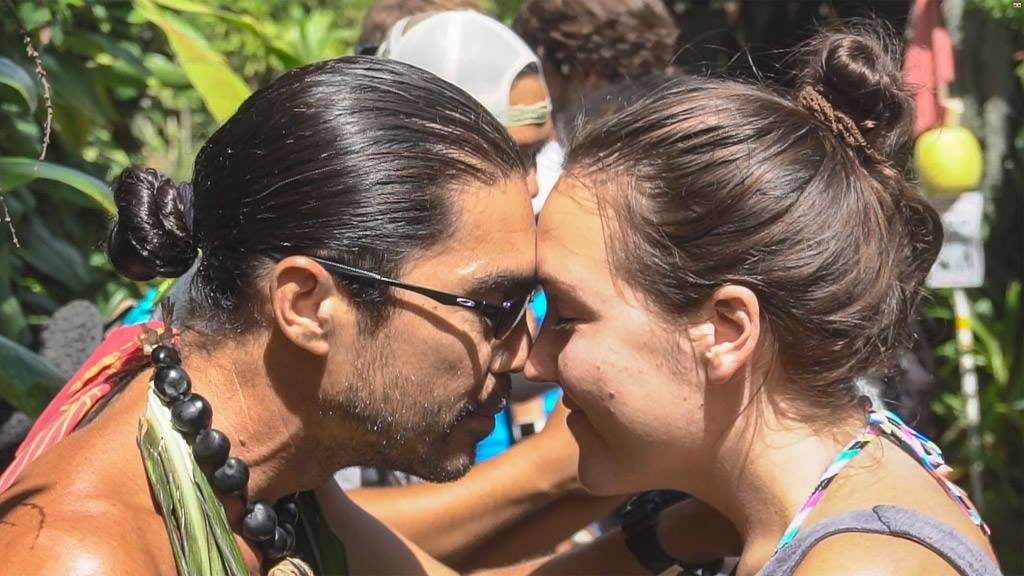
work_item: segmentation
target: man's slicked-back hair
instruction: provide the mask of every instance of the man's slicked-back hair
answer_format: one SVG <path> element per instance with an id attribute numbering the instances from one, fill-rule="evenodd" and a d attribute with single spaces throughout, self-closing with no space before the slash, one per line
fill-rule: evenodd
<path id="1" fill-rule="evenodd" d="M 526 173 L 515 146 L 502 125 L 468 94 L 428 72 L 400 62 L 369 57 L 345 57 L 290 71 L 256 93 L 207 141 L 197 156 L 192 185 L 177 185 L 154 171 L 128 168 L 114 191 L 120 213 L 110 238 L 109 255 L 119 271 L 134 279 L 181 276 L 199 255 L 201 260 L 189 290 L 190 315 L 211 331 L 246 328 L 256 317 L 254 282 L 259 272 L 278 255 L 299 254 L 318 256 L 388 275 L 398 275 L 409 254 L 437 245 L 457 224 L 452 198 L 466 184 L 496 184 Z M 371 325 L 385 315 L 386 291 L 378 286 L 338 279 L 354 296 Z"/>

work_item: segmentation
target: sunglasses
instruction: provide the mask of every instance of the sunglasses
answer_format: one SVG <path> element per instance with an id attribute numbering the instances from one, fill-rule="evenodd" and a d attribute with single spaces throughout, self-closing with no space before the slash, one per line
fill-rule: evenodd
<path id="1" fill-rule="evenodd" d="M 342 276 L 364 280 L 420 294 L 444 305 L 469 309 L 481 314 L 492 328 L 494 339 L 503 340 L 521 323 L 532 299 L 533 291 L 515 297 L 504 301 L 500 304 L 493 304 L 477 299 L 448 293 L 424 287 L 406 283 L 363 270 L 316 257 L 306 256 L 330 271 Z"/>

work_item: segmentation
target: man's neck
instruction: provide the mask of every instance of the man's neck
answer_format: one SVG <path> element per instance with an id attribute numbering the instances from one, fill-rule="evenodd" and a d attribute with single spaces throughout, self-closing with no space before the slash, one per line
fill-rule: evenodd
<path id="1" fill-rule="evenodd" d="M 274 370 L 268 364 L 291 363 L 270 353 L 266 341 L 258 338 L 239 338 L 230 343 L 217 345 L 215 352 L 202 346 L 189 346 L 187 340 L 181 351 L 183 365 L 191 377 L 193 390 L 209 400 L 213 413 L 212 427 L 224 433 L 231 442 L 231 455 L 239 458 L 249 466 L 248 496 L 250 500 L 274 501 L 288 494 L 318 487 L 334 470 L 320 470 L 325 459 L 321 455 L 313 453 L 318 443 L 314 437 L 316 431 L 307 426 L 309 411 L 317 409 L 317 384 L 322 376 L 311 363 L 297 362 L 286 370 Z M 272 377 L 273 372 L 287 376 L 288 380 Z"/>

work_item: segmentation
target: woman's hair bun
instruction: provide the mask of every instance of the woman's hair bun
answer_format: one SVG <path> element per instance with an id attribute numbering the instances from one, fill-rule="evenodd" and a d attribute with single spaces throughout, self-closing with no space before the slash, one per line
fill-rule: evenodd
<path id="1" fill-rule="evenodd" d="M 805 44 L 801 52 L 804 59 L 800 74 L 798 88 L 809 86 L 819 92 L 837 112 L 843 113 L 853 121 L 868 144 L 881 156 L 891 159 L 904 148 L 910 138 L 914 112 L 912 99 L 904 87 L 901 70 L 901 43 L 894 33 L 876 21 L 845 22 L 842 29 L 821 32 Z"/>
<path id="2" fill-rule="evenodd" d="M 156 170 L 149 168 L 129 167 L 122 172 L 114 188 L 114 198 L 118 212 L 117 219 L 111 231 L 108 244 L 108 255 L 116 270 L 125 277 L 138 281 L 146 281 L 156 277 L 179 277 L 190 268 L 198 254 L 198 246 L 192 234 L 193 215 L 191 185 L 177 184 Z"/>

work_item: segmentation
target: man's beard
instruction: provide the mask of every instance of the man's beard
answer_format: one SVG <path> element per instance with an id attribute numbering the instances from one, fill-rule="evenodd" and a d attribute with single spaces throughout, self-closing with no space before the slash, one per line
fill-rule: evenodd
<path id="1" fill-rule="evenodd" d="M 433 386 L 415 375 L 403 372 L 402 368 L 387 358 L 386 338 L 375 338 L 354 361 L 348 382 L 341 392 L 334 390 L 319 395 L 321 418 L 344 418 L 351 422 L 356 431 L 356 436 L 334 439 L 345 444 L 348 461 L 337 464 L 369 466 L 404 472 L 435 482 L 454 480 L 464 475 L 474 463 L 475 451 L 454 451 L 456 447 L 449 444 L 453 427 L 474 409 L 474 404 L 465 398 L 453 397 L 439 398 L 432 395 Z M 341 453 L 338 446 L 328 447 L 326 453 Z"/>

